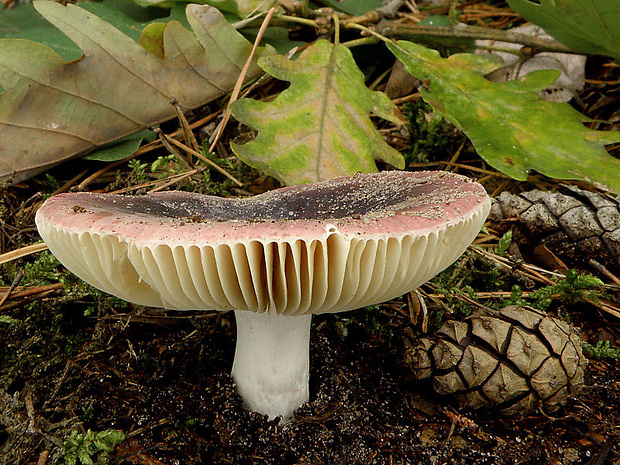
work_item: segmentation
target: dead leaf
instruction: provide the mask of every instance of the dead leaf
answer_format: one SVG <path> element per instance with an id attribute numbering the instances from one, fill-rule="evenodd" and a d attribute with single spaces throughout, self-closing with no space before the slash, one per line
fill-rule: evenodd
<path id="1" fill-rule="evenodd" d="M 218 10 L 206 5 L 187 5 L 186 14 L 193 33 L 176 21 L 169 22 L 163 31 L 164 57 L 159 58 L 97 16 L 75 5 L 63 6 L 55 2 L 40 0 L 35 2 L 36 9 L 79 46 L 84 53 L 80 60 L 67 61 L 45 45 L 21 39 L 0 39 L 0 84 L 5 90 L 0 96 L 0 182 L 18 182 L 45 170 L 51 166 L 171 118 L 176 112 L 170 101 L 174 97 L 184 109 L 192 109 L 205 104 L 231 90 L 253 46 L 230 26 Z M 261 70 L 253 63 L 247 77 L 256 76 Z"/>
<path id="2" fill-rule="evenodd" d="M 576 95 L 577 91 L 583 89 L 585 82 L 585 72 L 586 56 L 582 55 L 546 52 L 539 53 L 524 61 L 520 59 L 516 54 L 505 51 L 493 51 L 492 53 L 501 57 L 504 61 L 504 66 L 490 73 L 487 78 L 494 82 L 501 82 L 518 79 L 533 71 L 545 69 L 551 69 L 559 71 L 560 75 L 554 83 L 539 92 L 539 97 L 547 100 L 559 102 L 568 102 Z M 528 24 L 512 29 L 510 31 L 542 38 L 552 39 L 543 29 L 534 25 Z M 486 40 L 477 41 L 477 45 L 497 47 L 502 49 L 518 51 L 522 46 L 518 44 Z"/>

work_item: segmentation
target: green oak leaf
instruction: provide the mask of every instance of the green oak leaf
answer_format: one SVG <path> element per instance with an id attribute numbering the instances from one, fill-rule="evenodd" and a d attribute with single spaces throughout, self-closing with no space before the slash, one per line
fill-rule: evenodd
<path id="1" fill-rule="evenodd" d="M 294 62 L 278 55 L 260 58 L 259 64 L 267 73 L 281 80 L 290 81 L 291 85 L 270 103 L 241 98 L 231 106 L 232 115 L 243 123 L 258 130 L 257 138 L 245 144 L 232 143 L 233 151 L 245 162 L 268 173 L 289 185 L 307 183 L 361 171 L 368 172 L 377 171 L 374 159 L 380 159 L 399 168 L 404 168 L 404 159 L 398 152 L 387 144 L 370 119 L 369 112 L 398 124 L 403 124 L 397 108 L 384 93 L 369 90 L 364 83 L 364 76 L 356 65 L 351 53 L 346 47 L 321 40 L 307 48 Z"/>
<path id="2" fill-rule="evenodd" d="M 528 20 L 544 28 L 546 32 L 575 51 L 586 53 L 609 55 L 620 63 L 620 0 L 560 0 L 508 0 L 508 4 L 518 13 Z"/>
<path id="3" fill-rule="evenodd" d="M 499 83 L 487 81 L 483 76 L 499 66 L 497 62 L 483 55 L 457 54 L 444 59 L 435 51 L 410 42 L 402 41 L 388 46 L 412 75 L 429 83 L 422 88 L 422 97 L 437 111 L 461 128 L 471 140 L 479 155 L 495 168 L 518 180 L 525 180 L 530 170 L 534 169 L 547 176 L 560 179 L 578 179 L 599 183 L 616 192 L 620 192 L 620 161 L 607 154 L 604 145 L 620 141 L 620 131 L 598 131 L 587 128 L 583 123 L 590 120 L 567 104 L 540 99 L 537 92 L 556 81 L 557 71 L 543 70 L 530 73 L 518 80 Z"/>

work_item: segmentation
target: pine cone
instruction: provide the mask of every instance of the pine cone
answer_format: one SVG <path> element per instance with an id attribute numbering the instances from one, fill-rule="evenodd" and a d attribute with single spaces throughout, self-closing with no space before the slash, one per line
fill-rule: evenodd
<path id="1" fill-rule="evenodd" d="M 575 186 L 560 185 L 561 192 L 554 193 L 535 190 L 515 195 L 504 191 L 494 200 L 489 220 L 500 223 L 504 220 L 516 219 L 523 233 L 519 240 L 524 239 L 533 244 L 543 244 L 556 253 L 574 260 L 583 261 L 592 258 L 620 265 L 620 203 L 618 199 L 598 193 L 582 190 Z"/>
<path id="2" fill-rule="evenodd" d="M 441 395 L 455 395 L 461 405 L 473 408 L 497 408 L 504 414 L 527 413 L 540 405 L 548 411 L 554 411 L 571 395 L 577 393 L 583 384 L 584 371 L 587 361 L 583 355 L 578 331 L 562 321 L 530 308 L 508 306 L 493 315 L 478 313 L 462 321 L 446 321 L 433 339 L 423 338 L 406 352 L 406 360 L 418 379 L 432 378 L 434 390 Z"/>

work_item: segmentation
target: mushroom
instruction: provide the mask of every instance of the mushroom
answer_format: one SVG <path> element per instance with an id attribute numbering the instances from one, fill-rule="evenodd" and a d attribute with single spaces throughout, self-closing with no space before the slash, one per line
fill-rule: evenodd
<path id="1" fill-rule="evenodd" d="M 395 298 L 421 285 L 455 261 L 471 243 L 483 224 L 490 209 L 490 199 L 481 185 L 462 176 L 445 172 L 389 172 L 356 175 L 311 184 L 282 188 L 249 198 L 224 198 L 184 192 L 164 192 L 141 196 L 83 193 L 69 193 L 50 197 L 37 212 L 35 224 L 52 253 L 71 271 L 94 287 L 133 303 L 176 310 L 234 310 L 237 324 L 237 342 L 232 374 L 239 393 L 248 408 L 271 417 L 290 418 L 296 409 L 309 400 L 309 341 L 312 314 L 348 311 Z"/>

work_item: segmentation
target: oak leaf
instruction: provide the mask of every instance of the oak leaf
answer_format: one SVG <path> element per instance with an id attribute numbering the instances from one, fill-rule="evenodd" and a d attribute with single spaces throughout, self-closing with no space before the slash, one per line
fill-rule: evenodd
<path id="1" fill-rule="evenodd" d="M 187 5 L 186 14 L 192 31 L 187 30 L 177 21 L 168 22 L 163 33 L 165 57 L 159 58 L 97 16 L 75 5 L 63 6 L 55 2 L 39 0 L 34 3 L 38 12 L 69 37 L 84 53 L 80 59 L 68 61 L 43 44 L 21 39 L 0 39 L 0 86 L 5 90 L 0 96 L 0 182 L 18 182 L 61 162 L 169 119 L 176 114 L 169 100 L 176 99 L 183 108 L 192 109 L 205 104 L 231 90 L 253 46 L 230 26 L 218 10 L 206 5 Z M 254 63 L 248 73 L 249 78 L 258 74 L 260 70 Z"/>
<path id="2" fill-rule="evenodd" d="M 231 107 L 232 114 L 241 122 L 258 130 L 257 138 L 244 144 L 232 143 L 232 149 L 243 161 L 270 174 L 288 185 L 299 184 L 323 180 L 360 171 L 367 172 L 376 171 L 375 159 L 380 159 L 402 169 L 405 161 L 398 152 L 388 145 L 369 117 L 371 113 L 397 124 L 403 123 L 397 108 L 384 93 L 369 90 L 364 83 L 364 76 L 355 63 L 350 51 L 342 45 L 320 40 L 308 48 L 294 61 L 277 54 L 261 58 L 258 63 L 266 72 L 278 79 L 290 81 L 291 85 L 272 102 L 262 102 L 249 99 L 237 100 Z"/>
<path id="3" fill-rule="evenodd" d="M 620 141 L 620 131 L 599 131 L 588 128 L 583 123 L 590 120 L 567 104 L 542 100 L 537 93 L 553 83 L 558 77 L 558 71 L 544 70 L 532 72 L 516 80 L 498 83 L 490 82 L 483 76 L 498 67 L 497 61 L 482 55 L 456 54 L 444 59 L 435 51 L 410 42 L 401 41 L 388 47 L 404 65 L 408 72 L 425 82 L 421 89 L 422 97 L 438 112 L 460 127 L 472 142 L 479 155 L 495 168 L 518 180 L 525 180 L 532 168 L 551 178 L 566 179 L 578 179 L 599 183 L 615 192 L 620 192 L 620 161 L 606 153 L 605 145 Z"/>

